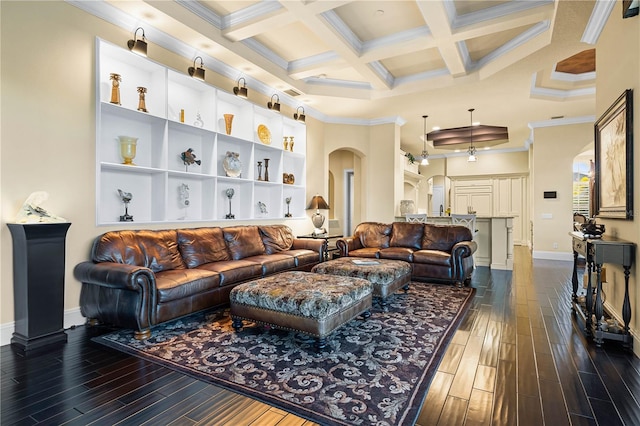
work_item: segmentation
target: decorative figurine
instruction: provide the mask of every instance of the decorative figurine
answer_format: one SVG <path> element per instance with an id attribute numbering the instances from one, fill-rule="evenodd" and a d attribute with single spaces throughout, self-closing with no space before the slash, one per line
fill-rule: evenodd
<path id="1" fill-rule="evenodd" d="M 181 203 L 182 204 L 187 208 L 190 204 L 189 197 L 189 193 L 190 187 L 186 184 L 182 183 L 179 188 L 180 197 Z"/>
<path id="2" fill-rule="evenodd" d="M 288 138 L 289 137 L 285 136 L 283 138 L 283 147 L 286 152 L 288 149 Z"/>
<path id="3" fill-rule="evenodd" d="M 193 165 L 194 163 L 198 165 L 201 165 L 201 160 L 196 160 L 196 156 L 193 152 L 193 148 L 190 148 L 186 151 L 181 153 L 181 158 L 185 166 L 185 171 L 187 171 L 189 165 Z"/>
<path id="4" fill-rule="evenodd" d="M 290 140 L 289 144 L 289 148 L 291 152 L 293 152 L 294 144 L 294 136 L 290 136 L 289 140 Z"/>
<path id="5" fill-rule="evenodd" d="M 262 161 L 258 161 L 257 164 L 258 173 L 258 177 L 257 179 L 258 181 L 262 181 Z"/>
<path id="6" fill-rule="evenodd" d="M 265 166 L 264 181 L 269 181 L 269 172 L 268 174 L 269 159 L 267 158 L 265 158 L 264 161 Z"/>
<path id="7" fill-rule="evenodd" d="M 258 205 L 261 214 L 267 214 L 268 212 L 266 206 L 266 204 L 260 201 L 258 201 Z"/>
<path id="8" fill-rule="evenodd" d="M 199 112 L 197 112 L 196 117 L 196 121 L 195 119 L 194 126 L 197 127 L 202 128 L 204 124 L 204 123 Z"/>
<path id="9" fill-rule="evenodd" d="M 129 203 L 132 199 L 132 194 L 128 192 L 124 192 L 118 188 L 118 192 L 122 202 L 124 203 L 125 207 L 125 214 L 120 216 L 120 221 L 123 222 L 132 222 L 134 221 L 133 216 L 129 215 L 128 212 L 128 207 Z"/>
<path id="10" fill-rule="evenodd" d="M 285 217 L 292 217 L 292 215 L 290 213 L 290 203 L 292 199 L 292 197 L 290 196 L 286 198 L 285 201 L 287 205 L 287 214 L 286 212 Z"/>
<path id="11" fill-rule="evenodd" d="M 227 151 L 222 163 L 222 165 L 227 177 L 235 177 L 233 178 L 241 177 L 242 169 L 242 163 L 239 158 L 239 153 L 230 151 Z"/>
<path id="12" fill-rule="evenodd" d="M 139 94 L 139 102 L 137 110 L 143 112 L 148 112 L 146 108 L 145 95 L 147 92 L 147 88 L 143 87 L 137 87 L 137 91 Z"/>
<path id="13" fill-rule="evenodd" d="M 120 75 L 116 73 L 110 73 L 110 79 L 112 82 L 111 98 L 110 103 L 114 104 L 121 105 L 120 98 L 120 92 L 119 87 L 120 83 L 122 80 Z"/>
<path id="14" fill-rule="evenodd" d="M 189 197 L 189 189 L 190 189 L 188 185 L 184 183 L 183 183 L 178 187 L 179 195 L 179 200 L 181 208 L 184 208 L 184 216 L 178 219 L 181 220 L 185 220 L 187 217 L 187 211 L 190 204 Z"/>
<path id="15" fill-rule="evenodd" d="M 234 189 L 232 188 L 230 188 L 225 191 L 226 195 L 229 200 L 229 212 L 225 217 L 225 219 L 234 219 L 235 217 L 231 212 L 231 201 L 234 195 Z"/>

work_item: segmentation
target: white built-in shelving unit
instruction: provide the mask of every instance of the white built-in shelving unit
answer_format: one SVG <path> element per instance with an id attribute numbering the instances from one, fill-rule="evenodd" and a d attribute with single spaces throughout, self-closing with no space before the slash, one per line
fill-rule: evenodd
<path id="1" fill-rule="evenodd" d="M 118 188 L 133 195 L 127 212 L 134 217 L 134 224 L 147 223 L 281 219 L 287 212 L 286 198 L 291 197 L 289 208 L 292 218 L 305 218 L 306 183 L 306 129 L 305 125 L 177 71 L 99 39 L 97 40 L 96 121 L 97 225 L 123 224 L 118 220 L 124 213 L 124 205 L 118 193 Z M 134 165 L 125 165 L 120 155 L 119 135 L 138 138 Z M 222 163 L 228 150 L 238 153 L 243 168 L 240 177 L 227 177 Z M 110 103 L 112 86 L 110 73 L 120 74 L 120 105 Z M 180 154 L 190 148 L 202 164 L 185 166 Z M 139 96 L 137 90 L 139 86 L 148 88 L 145 98 L 147 112 L 138 111 Z M 271 133 L 271 143 L 265 143 L 259 139 L 258 125 L 265 125 Z M 259 180 L 257 161 L 263 161 L 261 177 L 265 177 L 264 159 L 269 159 L 269 181 Z M 225 219 L 230 204 L 225 191 L 230 188 L 234 189 L 231 210 L 236 219 Z M 226 135 L 224 114 L 234 114 L 231 135 Z M 294 150 L 284 150 L 283 136 L 294 136 Z M 189 206 L 185 205 L 179 190 L 183 184 L 189 187 Z M 294 175 L 294 184 L 284 183 L 284 173 Z M 198 113 L 202 119 L 202 127 L 195 125 Z M 267 213 L 260 211 L 259 202 L 266 206 Z M 179 119 L 184 109 L 184 123 Z"/>

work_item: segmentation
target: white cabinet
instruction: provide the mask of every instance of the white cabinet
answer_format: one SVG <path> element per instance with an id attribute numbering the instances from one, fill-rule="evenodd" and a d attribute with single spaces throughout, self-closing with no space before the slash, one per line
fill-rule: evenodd
<path id="1" fill-rule="evenodd" d="M 452 185 L 453 201 L 452 212 L 458 214 L 467 214 L 469 210 L 475 211 L 478 216 L 489 216 L 493 215 L 493 200 L 492 185 L 490 180 L 478 179 L 480 180 L 453 180 Z"/>
<path id="2" fill-rule="evenodd" d="M 305 125 L 245 100 L 104 41 L 96 40 L 96 179 L 97 225 L 117 224 L 125 208 L 117 189 L 133 194 L 127 210 L 137 224 L 182 221 L 223 221 L 231 210 L 235 220 L 281 219 L 288 211 L 293 218 L 305 218 L 306 186 L 306 129 Z M 136 154 L 132 165 L 125 165 L 120 154 L 119 136 L 137 137 Z M 240 176 L 227 176 L 223 164 L 227 152 L 236 152 L 242 164 Z M 120 75 L 119 89 L 120 105 L 112 103 L 112 73 Z M 181 154 L 187 151 L 194 155 L 196 162 L 186 165 Z M 141 102 L 138 87 L 145 87 L 144 100 L 145 112 L 138 110 Z M 225 117 L 228 113 L 233 115 L 230 135 L 226 133 Z M 294 140 L 293 148 L 284 149 L 283 139 Z M 257 134 L 260 125 L 266 127 L 267 133 Z M 234 195 L 230 200 L 227 195 L 227 189 L 233 189 Z"/>

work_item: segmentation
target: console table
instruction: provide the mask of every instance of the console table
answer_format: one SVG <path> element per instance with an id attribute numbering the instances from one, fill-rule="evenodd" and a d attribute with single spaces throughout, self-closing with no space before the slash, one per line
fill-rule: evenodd
<path id="1" fill-rule="evenodd" d="M 571 232 L 574 260 L 572 279 L 572 311 L 579 314 L 585 323 L 585 330 L 588 334 L 592 335 L 597 346 L 601 346 L 605 339 L 621 341 L 626 348 L 630 347 L 632 340 L 629 330 L 629 325 L 632 313 L 629 295 L 629 282 L 630 268 L 633 264 L 635 247 L 634 243 L 607 236 L 600 238 L 589 238 L 580 232 Z M 604 314 L 604 309 L 602 297 L 602 267 L 604 263 L 618 264 L 623 266 L 625 279 L 625 287 L 622 314 L 624 325 L 621 333 L 616 333 L 604 331 L 602 321 Z M 578 288 L 577 263 L 578 255 L 584 256 L 587 263 L 588 279 L 586 291 L 584 309 L 577 297 Z M 595 293 L 595 304 L 593 300 L 593 287 L 591 277 L 593 270 L 597 275 Z M 595 314 L 595 324 L 592 320 L 592 314 Z"/>

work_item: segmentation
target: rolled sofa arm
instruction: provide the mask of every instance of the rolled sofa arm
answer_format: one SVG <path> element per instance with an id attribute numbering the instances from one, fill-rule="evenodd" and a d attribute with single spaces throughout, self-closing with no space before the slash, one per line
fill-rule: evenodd
<path id="1" fill-rule="evenodd" d="M 336 247 L 339 251 L 341 257 L 349 257 L 349 251 L 358 249 L 362 247 L 360 243 L 360 239 L 349 236 L 350 237 L 341 238 L 336 241 Z"/>
<path id="2" fill-rule="evenodd" d="M 146 332 L 155 322 L 155 308 L 157 301 L 155 275 L 149 268 L 112 262 L 95 263 L 88 261 L 78 263 L 74 269 L 74 277 L 82 283 L 80 298 L 80 304 L 81 312 L 87 319 L 134 329 L 137 333 Z"/>
<path id="3" fill-rule="evenodd" d="M 452 256 L 459 259 L 468 257 L 474 254 L 477 249 L 477 243 L 474 241 L 464 241 L 457 243 L 453 246 L 452 251 Z"/>
<path id="4" fill-rule="evenodd" d="M 293 242 L 292 249 L 304 249 L 311 250 L 319 254 L 319 261 L 322 262 L 324 261 L 324 254 L 326 251 L 326 240 L 322 239 L 304 238 L 296 238 Z"/>

